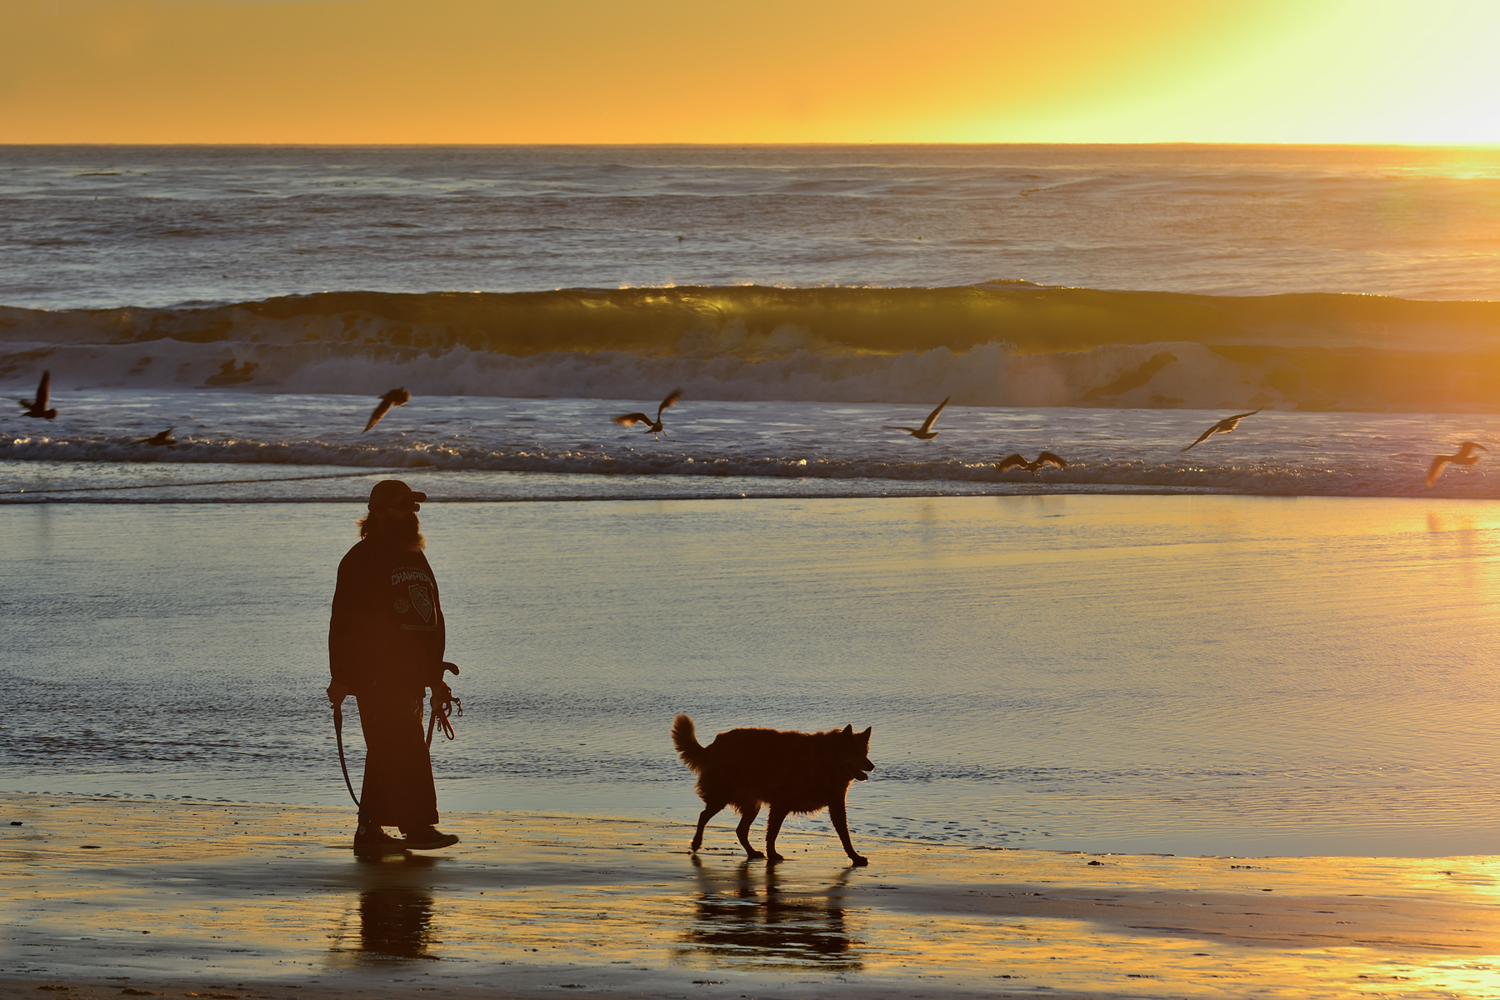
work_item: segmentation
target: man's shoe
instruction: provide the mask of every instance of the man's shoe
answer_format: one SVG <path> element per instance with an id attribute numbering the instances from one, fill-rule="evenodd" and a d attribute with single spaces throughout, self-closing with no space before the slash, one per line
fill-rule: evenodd
<path id="1" fill-rule="evenodd" d="M 443 833 L 431 826 L 413 829 L 402 828 L 406 840 L 402 842 L 407 850 L 437 850 L 455 845 L 460 842 L 457 836 Z"/>
<path id="2" fill-rule="evenodd" d="M 353 847 L 354 853 L 361 857 L 379 857 L 404 854 L 407 849 L 406 843 L 387 834 L 379 827 L 367 827 L 361 826 L 355 832 Z"/>

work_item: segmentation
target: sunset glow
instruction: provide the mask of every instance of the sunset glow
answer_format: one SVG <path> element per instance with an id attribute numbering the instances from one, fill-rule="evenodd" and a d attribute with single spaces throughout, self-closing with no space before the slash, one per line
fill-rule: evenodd
<path id="1" fill-rule="evenodd" d="M 1101 142 L 1488 143 L 1500 141 L 1500 63 L 1489 50 L 1500 29 L 1500 5 L 1468 0 L 1416 4 L 1405 0 L 1199 3 L 1189 0 L 1018 2 L 1014 0 L 949 0 L 912 8 L 842 1 L 734 6 L 655 0 L 626 4 L 580 0 L 548 5 L 470 0 L 257 3 L 190 0 L 147 2 L 3 0 L 0 32 L 9 42 L 0 78 L 0 142 L 419 143 L 908 142 Z"/>

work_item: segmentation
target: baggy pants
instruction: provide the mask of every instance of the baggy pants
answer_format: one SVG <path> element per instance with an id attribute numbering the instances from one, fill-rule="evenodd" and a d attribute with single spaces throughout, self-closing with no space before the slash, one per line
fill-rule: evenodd
<path id="1" fill-rule="evenodd" d="M 439 819 L 431 763 L 423 726 L 423 690 L 384 689 L 357 696 L 361 725 L 367 749 L 365 769 L 361 792 L 361 810 L 366 822 L 376 825 L 412 828 L 435 825 Z"/>

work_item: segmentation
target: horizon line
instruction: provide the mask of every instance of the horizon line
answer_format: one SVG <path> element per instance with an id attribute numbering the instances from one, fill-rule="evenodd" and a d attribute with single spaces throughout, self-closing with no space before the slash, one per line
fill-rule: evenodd
<path id="1" fill-rule="evenodd" d="M 680 141 L 642 142 L 494 142 L 432 141 L 412 142 L 356 141 L 334 142 L 270 141 L 90 141 L 0 141 L 0 148 L 79 146 L 108 147 L 291 147 L 324 148 L 375 147 L 385 148 L 464 147 L 482 148 L 519 147 L 544 148 L 612 148 L 749 147 L 995 147 L 999 146 L 1152 148 L 1215 147 L 1232 147 L 1324 149 L 1435 149 L 1500 150 L 1500 140 L 1488 142 L 1407 142 L 1385 141 L 1353 142 L 1225 141 L 1177 140 L 1128 142 L 1110 141 L 1035 141 L 1013 140 L 981 141 L 840 141 L 730 141 L 708 142 Z"/>

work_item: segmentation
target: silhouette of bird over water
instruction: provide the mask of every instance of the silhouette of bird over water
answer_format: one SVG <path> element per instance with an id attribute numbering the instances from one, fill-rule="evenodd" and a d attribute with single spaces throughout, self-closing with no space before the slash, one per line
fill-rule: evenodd
<path id="1" fill-rule="evenodd" d="M 647 425 L 645 431 L 659 436 L 664 430 L 662 415 L 665 409 L 674 405 L 679 401 L 681 394 L 681 388 L 672 391 L 661 403 L 654 420 L 646 414 L 639 412 L 615 416 L 612 421 L 627 427 L 640 423 Z"/>
<path id="2" fill-rule="evenodd" d="M 1057 454 L 1047 451 L 1042 451 L 1034 461 L 1028 461 L 1018 453 L 1009 455 L 995 465 L 996 470 L 1003 473 L 1013 468 L 1019 468 L 1034 474 L 1039 472 L 1044 466 L 1051 465 L 1063 469 L 1068 468 L 1068 463 Z"/>
<path id="3" fill-rule="evenodd" d="M 169 428 L 156 434 L 149 438 L 145 439 L 141 439 L 138 443 L 148 444 L 146 445 L 171 447 L 175 445 L 176 441 L 170 436 L 174 428 Z"/>
<path id="4" fill-rule="evenodd" d="M 896 430 L 902 430 L 921 440 L 929 440 L 936 437 L 939 432 L 933 431 L 931 429 L 937 418 L 952 397 L 947 397 L 930 413 L 920 428 L 913 428 L 902 426 L 883 425 L 881 429 Z"/>
<path id="5" fill-rule="evenodd" d="M 397 388 L 386 392 L 372 412 L 363 433 L 374 427 L 389 411 L 394 406 L 404 406 L 411 398 L 411 393 L 404 388 Z"/>
<path id="6" fill-rule="evenodd" d="M 44 370 L 40 380 L 34 400 L 18 400 L 21 406 L 25 408 L 24 416 L 51 420 L 56 417 L 58 411 L 54 408 L 48 408 L 50 392 L 50 370 Z"/>
<path id="7" fill-rule="evenodd" d="M 1210 427 L 1191 444 L 1180 450 L 1184 452 L 1203 442 L 1215 433 L 1228 433 L 1234 430 L 1241 419 L 1257 414 L 1262 411 L 1263 407 L 1256 410 L 1227 417 L 1221 420 Z"/>
<path id="8" fill-rule="evenodd" d="M 1457 454 L 1435 456 L 1429 468 L 1426 478 L 1426 485 L 1430 487 L 1441 475 L 1448 464 L 1471 466 L 1479 462 L 1479 456 L 1474 453 L 1476 449 L 1488 452 L 1487 448 L 1472 441 L 1462 441 Z"/>

